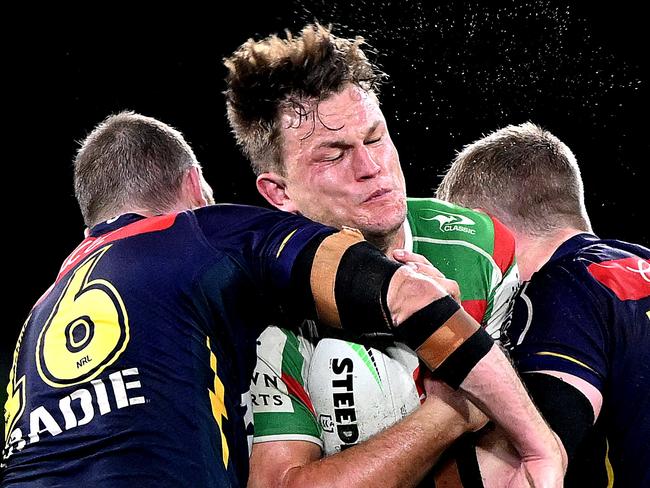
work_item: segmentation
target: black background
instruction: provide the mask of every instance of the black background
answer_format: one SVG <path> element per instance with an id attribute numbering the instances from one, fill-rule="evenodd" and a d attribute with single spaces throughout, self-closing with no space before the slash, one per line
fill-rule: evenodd
<path id="1" fill-rule="evenodd" d="M 362 35 L 380 52 L 376 59 L 391 78 L 382 91 L 383 108 L 402 161 L 410 196 L 431 196 L 456 149 L 501 126 L 531 120 L 552 131 L 572 148 L 581 166 L 585 183 L 587 206 L 596 234 L 650 245 L 647 216 L 648 200 L 648 74 L 646 22 L 631 2 L 582 6 L 553 1 L 521 2 L 327 1 L 244 2 L 193 9 L 186 5 L 160 3 L 145 10 L 110 2 L 63 13 L 60 8 L 26 7 L 4 18 L 3 88 L 8 128 L 4 138 L 5 190 L 5 311 L 0 350 L 0 378 L 6 378 L 15 339 L 31 305 L 55 278 L 60 263 L 82 238 L 83 224 L 73 195 L 71 162 L 79 141 L 107 114 L 128 108 L 160 119 L 180 129 L 193 146 L 219 201 L 263 204 L 254 187 L 254 178 L 227 129 L 223 96 L 225 69 L 220 61 L 245 40 L 290 28 L 293 32 L 314 19 L 334 24 L 334 33 L 345 36 Z"/>

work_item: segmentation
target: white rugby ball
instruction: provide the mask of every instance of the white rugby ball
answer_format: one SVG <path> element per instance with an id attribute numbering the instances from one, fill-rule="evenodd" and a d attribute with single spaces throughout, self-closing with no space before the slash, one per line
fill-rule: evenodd
<path id="1" fill-rule="evenodd" d="M 404 345 L 397 343 L 378 349 L 339 339 L 323 338 L 316 345 L 309 368 L 307 385 L 314 408 L 322 428 L 325 453 L 331 454 L 352 446 L 397 422 L 421 404 L 421 388 L 417 387 L 414 377 L 417 373 L 418 359 L 414 352 Z"/>

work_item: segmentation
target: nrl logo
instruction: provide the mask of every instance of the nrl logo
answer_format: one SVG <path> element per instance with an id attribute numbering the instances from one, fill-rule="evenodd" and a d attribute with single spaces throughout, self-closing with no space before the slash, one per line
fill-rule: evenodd
<path id="1" fill-rule="evenodd" d="M 463 232 L 472 235 L 476 235 L 476 230 L 467 226 L 473 226 L 477 223 L 467 216 L 431 209 L 426 209 L 437 214 L 430 218 L 420 217 L 422 220 L 429 221 L 437 221 L 442 232 L 449 232 L 454 231 Z"/>

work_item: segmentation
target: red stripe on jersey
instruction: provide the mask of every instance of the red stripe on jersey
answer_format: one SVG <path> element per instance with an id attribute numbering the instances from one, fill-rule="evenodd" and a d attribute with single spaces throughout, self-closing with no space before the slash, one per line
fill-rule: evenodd
<path id="1" fill-rule="evenodd" d="M 620 300 L 637 300 L 650 296 L 650 260 L 634 257 L 621 259 L 605 261 L 598 263 L 594 263 L 588 266 L 588 270 L 594 278 L 614 292 Z"/>
<path id="2" fill-rule="evenodd" d="M 90 237 L 85 239 L 71 254 L 64 262 L 57 277 L 55 284 L 85 257 L 100 247 L 111 242 L 141 234 L 164 230 L 171 227 L 174 223 L 178 214 L 169 214 L 144 219 L 125 226 L 98 237 Z"/>
<path id="3" fill-rule="evenodd" d="M 480 324 L 482 324 L 487 307 L 487 300 L 462 300 L 461 304 L 464 310 L 468 313 Z"/>
<path id="4" fill-rule="evenodd" d="M 316 416 L 316 413 L 312 403 L 307 393 L 303 387 L 296 379 L 288 375 L 284 372 L 282 372 L 281 379 L 287 385 L 288 392 L 299 398 L 304 405 L 309 409 L 314 416 Z"/>
<path id="5" fill-rule="evenodd" d="M 494 229 L 494 244 L 493 257 L 497 265 L 503 274 L 510 268 L 513 263 L 515 254 L 515 240 L 511 231 L 496 218 L 490 215 Z"/>
<path id="6" fill-rule="evenodd" d="M 423 378 L 422 367 L 426 367 L 419 364 L 414 370 L 412 374 L 413 378 L 419 398 L 421 404 L 423 404 L 426 399 L 426 393 L 423 382 Z"/>

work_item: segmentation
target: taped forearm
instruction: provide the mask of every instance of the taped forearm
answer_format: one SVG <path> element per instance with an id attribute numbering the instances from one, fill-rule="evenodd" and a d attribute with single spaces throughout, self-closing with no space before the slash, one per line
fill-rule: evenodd
<path id="1" fill-rule="evenodd" d="M 345 229 L 324 239 L 312 253 L 310 272 L 310 285 L 319 321 L 330 326 L 341 327 L 360 333 L 381 331 L 394 333 L 398 339 L 410 346 L 431 369 L 438 369 L 438 376 L 456 389 L 472 368 L 490 349 L 492 342 L 475 321 L 441 288 L 430 279 L 386 258 L 380 251 L 366 243 L 360 233 L 352 229 Z M 389 307 L 389 288 L 392 303 Z"/>
<path id="2" fill-rule="evenodd" d="M 493 341 L 472 317 L 468 314 L 450 297 L 446 296 L 431 303 L 411 316 L 400 326 L 395 329 L 395 335 L 413 349 L 430 370 L 435 371 L 435 376 L 454 388 L 457 389 L 477 363 L 486 355 L 493 345 Z"/>

